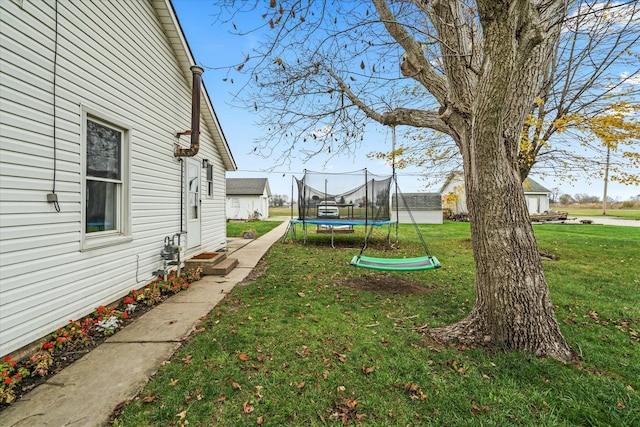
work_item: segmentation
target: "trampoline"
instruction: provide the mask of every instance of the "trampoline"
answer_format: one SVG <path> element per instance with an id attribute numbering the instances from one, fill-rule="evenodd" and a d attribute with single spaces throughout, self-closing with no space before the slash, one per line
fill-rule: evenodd
<path id="1" fill-rule="evenodd" d="M 336 228 L 347 226 L 349 227 L 360 226 L 380 227 L 387 226 L 388 231 L 387 238 L 390 244 L 391 234 L 391 226 L 398 223 L 396 220 L 383 220 L 379 221 L 360 219 L 347 219 L 343 218 L 337 219 L 298 219 L 291 219 L 289 225 L 289 229 L 292 240 L 296 240 L 296 227 L 298 224 L 302 224 L 303 243 L 306 243 L 307 235 L 307 225 L 309 224 L 327 227 L 331 233 L 331 244 L 334 248 L 334 236 Z M 285 239 L 286 237 L 288 233 L 285 233 Z"/>

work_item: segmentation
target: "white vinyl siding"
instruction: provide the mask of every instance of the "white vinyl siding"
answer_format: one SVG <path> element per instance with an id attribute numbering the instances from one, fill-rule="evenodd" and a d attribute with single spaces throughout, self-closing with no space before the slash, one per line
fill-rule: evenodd
<path id="1" fill-rule="evenodd" d="M 92 311 L 95 307 L 112 302 L 132 289 L 143 286 L 161 264 L 160 253 L 164 238 L 182 230 L 181 161 L 173 155 L 176 143 L 187 147 L 189 140 L 175 137 L 175 130 L 188 128 L 191 122 L 191 80 L 187 65 L 177 60 L 188 56 L 187 50 L 176 51 L 156 13 L 156 6 L 167 14 L 164 1 L 149 0 L 127 1 L 58 1 L 58 44 L 56 102 L 55 187 L 61 209 L 58 213 L 46 199 L 53 187 L 54 163 L 54 103 L 53 76 L 55 28 L 54 1 L 0 1 L 0 151 L 0 356 L 5 355 Z M 91 244 L 91 236 L 85 236 L 83 124 L 86 114 L 128 131 L 128 170 L 123 180 L 123 225 L 116 245 Z M 218 152 L 222 135 L 208 115 L 201 123 L 201 150 L 197 159 L 207 158 L 213 166 L 213 198 L 202 200 L 202 250 L 216 251 L 225 245 L 224 181 L 229 160 Z"/>
<path id="2" fill-rule="evenodd" d="M 260 215 L 260 219 L 267 219 L 269 216 L 269 201 L 267 196 L 265 194 L 261 195 L 235 195 L 227 197 L 226 214 L 228 219 L 245 220 L 253 217 L 254 213 L 258 212 Z"/>

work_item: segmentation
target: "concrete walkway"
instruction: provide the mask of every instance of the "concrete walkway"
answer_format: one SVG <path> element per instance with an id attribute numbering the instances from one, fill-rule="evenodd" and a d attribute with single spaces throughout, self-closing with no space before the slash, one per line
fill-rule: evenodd
<path id="1" fill-rule="evenodd" d="M 288 222 L 285 222 L 268 233 L 254 240 L 230 239 L 228 246 L 228 255 L 239 260 L 239 265 L 226 276 L 206 276 L 186 290 L 171 297 L 127 326 L 83 357 L 30 392 L 0 414 L 0 427 L 74 426 L 81 427 L 105 426 L 116 407 L 139 393 L 164 362 L 169 359 L 195 328 L 200 318 L 207 315 L 235 285 L 245 279 L 269 249 L 285 232 Z"/>

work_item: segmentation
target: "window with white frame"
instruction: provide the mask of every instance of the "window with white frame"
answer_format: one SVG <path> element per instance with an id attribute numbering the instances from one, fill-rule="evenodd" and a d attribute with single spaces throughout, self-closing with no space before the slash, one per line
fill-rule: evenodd
<path id="1" fill-rule="evenodd" d="M 213 165 L 209 164 L 208 163 L 206 170 L 207 195 L 208 198 L 213 198 Z"/>
<path id="2" fill-rule="evenodd" d="M 124 126 L 100 119 L 92 114 L 84 114 L 85 159 L 84 201 L 84 224 L 85 248 L 97 247 L 112 244 L 119 243 L 122 238 L 129 236 L 129 188 L 128 169 L 129 139 L 130 131 Z"/>

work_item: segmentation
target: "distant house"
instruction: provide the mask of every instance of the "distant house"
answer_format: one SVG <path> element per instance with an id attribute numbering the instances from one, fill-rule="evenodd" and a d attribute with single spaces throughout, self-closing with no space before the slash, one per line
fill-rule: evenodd
<path id="1" fill-rule="evenodd" d="M 443 207 L 451 209 L 453 214 L 467 213 L 467 209 L 464 185 L 464 178 L 462 172 L 455 172 L 450 174 L 441 189 L 443 201 Z M 549 210 L 549 203 L 551 195 L 551 191 L 547 189 L 537 182 L 530 178 L 526 178 L 522 184 L 527 205 L 530 214 L 537 214 Z"/>
<path id="2" fill-rule="evenodd" d="M 150 0 L 52 1 L 0 1 L 2 51 L 0 73 L 0 201 L 0 357 L 17 351 L 58 328 L 126 295 L 130 290 L 142 287 L 164 266 L 161 254 L 166 238 L 180 240 L 182 260 L 202 252 L 223 249 L 226 241 L 225 174 L 237 168 L 206 90 L 170 1 Z"/>
<path id="3" fill-rule="evenodd" d="M 269 200 L 271 196 L 271 192 L 267 178 L 226 178 L 226 214 L 228 219 L 238 220 L 257 219 L 265 219 L 269 217 Z"/>
<path id="4" fill-rule="evenodd" d="M 398 212 L 398 222 L 402 224 L 410 224 L 414 221 L 418 224 L 443 224 L 442 205 L 442 198 L 440 193 L 402 193 L 399 198 Z M 396 213 L 396 195 L 392 194 L 392 215 L 395 219 Z"/>

